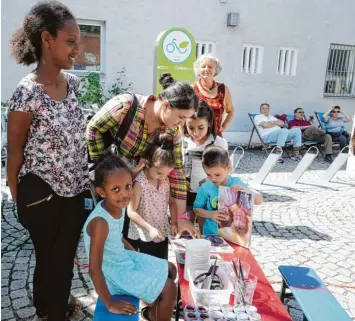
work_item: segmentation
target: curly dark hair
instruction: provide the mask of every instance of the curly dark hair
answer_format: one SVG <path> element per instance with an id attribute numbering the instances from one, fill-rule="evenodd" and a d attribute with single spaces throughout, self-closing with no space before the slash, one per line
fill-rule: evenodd
<path id="1" fill-rule="evenodd" d="M 170 73 L 163 73 L 160 77 L 159 82 L 164 89 L 159 95 L 159 99 L 167 99 L 171 107 L 179 109 L 185 109 L 185 110 L 193 108 L 195 111 L 198 106 L 198 99 L 192 87 L 189 83 L 185 82 L 176 82 Z"/>
<path id="2" fill-rule="evenodd" d="M 107 177 L 110 173 L 112 171 L 120 169 L 126 170 L 127 172 L 132 173 L 132 168 L 131 164 L 127 162 L 124 158 L 122 158 L 119 156 L 114 154 L 110 151 L 106 151 L 104 156 L 96 163 L 94 178 L 94 185 L 98 187 L 102 187 L 105 183 Z"/>
<path id="3" fill-rule="evenodd" d="M 173 137 L 171 134 L 165 132 L 157 135 L 152 143 L 148 145 L 144 152 L 142 156 L 146 163 L 149 167 L 156 166 L 154 167 L 165 166 L 173 167 L 175 164 L 175 155 Z"/>
<path id="4" fill-rule="evenodd" d="M 75 18 L 68 8 L 58 1 L 51 0 L 53 1 L 42 1 L 33 6 L 30 11 L 26 16 L 24 20 L 23 27 L 14 32 L 10 41 L 13 56 L 19 64 L 30 65 L 41 60 L 42 50 L 41 33 L 46 29 L 53 37 L 57 37 L 57 31 L 63 27 L 66 21 L 71 20 L 75 20 Z"/>

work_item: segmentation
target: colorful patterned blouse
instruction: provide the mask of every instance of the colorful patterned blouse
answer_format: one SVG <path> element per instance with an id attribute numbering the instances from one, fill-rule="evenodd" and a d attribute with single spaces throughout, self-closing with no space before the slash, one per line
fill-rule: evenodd
<path id="1" fill-rule="evenodd" d="M 75 196 L 89 188 L 87 156 L 87 147 L 85 139 L 86 121 L 77 100 L 79 84 L 78 78 L 73 75 L 65 73 L 68 84 L 68 90 L 66 98 L 61 101 L 54 100 L 46 94 L 41 85 L 32 80 L 29 74 L 22 79 L 8 104 L 10 112 L 21 112 L 33 114 L 33 119 L 29 130 L 24 152 L 24 160 L 19 175 L 20 177 L 30 173 L 37 175 L 50 185 L 54 192 L 60 196 L 69 197 Z"/>
<path id="2" fill-rule="evenodd" d="M 87 128 L 87 139 L 90 155 L 93 160 L 99 159 L 104 153 L 104 147 L 103 134 L 109 130 L 114 138 L 118 131 L 120 125 L 124 120 L 132 102 L 132 97 L 128 94 L 124 94 L 113 98 L 101 108 L 91 120 Z M 155 100 L 154 96 L 145 97 L 140 95 L 136 95 L 138 99 L 138 106 L 131 125 L 126 136 L 121 142 L 119 152 L 128 160 L 137 164 L 148 143 L 152 142 L 155 134 L 148 134 L 148 129 L 145 120 L 145 106 L 148 100 Z M 184 200 L 186 199 L 186 179 L 183 171 L 181 145 L 181 136 L 177 127 L 169 131 L 174 136 L 175 155 L 176 161 L 174 170 L 169 174 L 170 188 L 170 193 L 173 198 Z"/>
<path id="3" fill-rule="evenodd" d="M 220 129 L 222 123 L 222 119 L 224 111 L 225 86 L 223 83 L 218 83 L 217 81 L 217 96 L 213 98 L 207 97 L 201 92 L 196 82 L 192 86 L 195 92 L 199 99 L 203 100 L 211 107 L 214 112 L 216 122 L 217 130 L 217 135 L 222 136 L 222 132 L 221 134 Z"/>

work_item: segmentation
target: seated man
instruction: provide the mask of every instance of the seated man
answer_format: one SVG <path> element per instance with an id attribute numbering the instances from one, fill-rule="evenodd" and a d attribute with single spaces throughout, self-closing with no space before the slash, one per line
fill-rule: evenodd
<path id="1" fill-rule="evenodd" d="M 289 129 L 294 128 L 298 128 L 302 131 L 302 135 L 305 140 L 313 140 L 319 143 L 324 144 L 325 154 L 324 161 L 331 163 L 332 161 L 332 137 L 323 130 L 318 128 L 314 126 L 308 121 L 304 119 L 304 113 L 303 109 L 299 107 L 294 110 L 294 120 L 289 121 L 288 124 Z"/>
<path id="2" fill-rule="evenodd" d="M 272 143 L 276 144 L 277 150 L 282 152 L 282 148 L 288 140 L 292 139 L 293 143 L 293 155 L 292 160 L 299 161 L 303 158 L 300 154 L 300 149 L 302 141 L 301 135 L 302 136 L 300 128 L 295 128 L 291 129 L 281 128 L 284 124 L 284 122 L 276 118 L 270 114 L 270 109 L 269 104 L 263 103 L 260 107 L 261 114 L 255 116 L 254 120 L 259 132 L 263 139 L 264 143 Z M 278 160 L 279 164 L 284 162 L 282 157 Z"/>

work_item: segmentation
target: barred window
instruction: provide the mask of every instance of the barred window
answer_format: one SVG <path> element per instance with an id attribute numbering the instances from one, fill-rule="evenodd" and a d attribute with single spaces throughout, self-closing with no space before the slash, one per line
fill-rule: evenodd
<path id="1" fill-rule="evenodd" d="M 251 45 L 247 44 L 243 46 L 243 49 L 241 71 L 242 73 L 253 74 L 261 74 L 262 72 L 263 55 L 264 51 L 264 47 L 260 45 Z"/>
<path id="2" fill-rule="evenodd" d="M 354 77 L 355 69 L 355 45 L 349 45 L 331 44 L 330 46 L 327 65 L 325 80 L 324 92 L 324 96 L 339 97 L 355 97 L 355 81 Z"/>
<path id="3" fill-rule="evenodd" d="M 281 47 L 279 50 L 279 54 L 278 58 L 277 69 L 276 73 L 279 75 L 291 76 L 295 76 L 296 74 L 297 65 L 298 59 L 298 49 L 296 48 L 291 48 Z"/>
<path id="4" fill-rule="evenodd" d="M 212 54 L 210 55 L 216 56 L 216 44 L 215 42 L 207 41 L 196 41 L 196 58 L 200 57 L 201 55 L 208 54 Z"/>

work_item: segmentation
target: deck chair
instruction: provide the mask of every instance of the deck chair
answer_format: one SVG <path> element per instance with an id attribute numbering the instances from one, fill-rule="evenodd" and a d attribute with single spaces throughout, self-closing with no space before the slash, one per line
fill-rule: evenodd
<path id="1" fill-rule="evenodd" d="M 254 121 L 255 116 L 260 115 L 258 114 L 254 114 L 248 113 L 248 115 L 252 123 L 253 127 L 249 141 L 248 145 L 248 149 L 250 149 L 251 143 L 252 138 L 254 134 L 255 131 L 262 145 L 264 151 L 268 154 L 271 152 L 276 145 L 275 143 L 266 143 L 264 142 L 260 133 Z M 285 151 L 288 156 L 289 158 L 290 156 L 286 148 L 282 149 Z M 287 143 L 285 147 L 289 146 L 288 145 Z"/>
<path id="2" fill-rule="evenodd" d="M 309 147 L 313 146 L 317 146 L 317 147 L 319 151 L 323 157 L 325 156 L 320 148 L 321 144 L 313 140 L 306 140 L 302 138 L 302 142 L 305 146 Z M 286 120 L 287 122 L 287 126 L 289 121 L 294 120 L 294 114 L 288 114 L 285 116 L 287 116 Z M 304 120 L 307 120 L 304 114 L 303 116 Z"/>
<path id="3" fill-rule="evenodd" d="M 327 127 L 326 124 L 323 119 L 324 112 L 314 112 L 317 120 L 319 124 L 319 127 L 323 129 L 325 131 L 327 131 Z"/>

